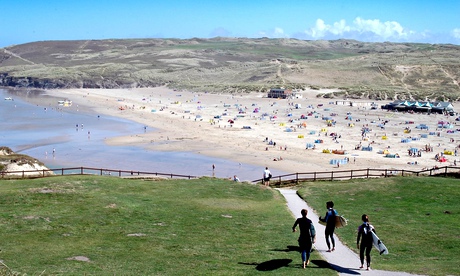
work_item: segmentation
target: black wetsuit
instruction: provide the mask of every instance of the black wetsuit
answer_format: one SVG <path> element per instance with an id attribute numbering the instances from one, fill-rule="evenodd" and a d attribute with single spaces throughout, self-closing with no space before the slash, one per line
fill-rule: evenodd
<path id="1" fill-rule="evenodd" d="M 332 208 L 329 208 L 324 218 L 320 220 L 326 222 L 325 234 L 326 242 L 327 245 L 329 250 L 331 249 L 331 242 L 332 244 L 332 248 L 335 248 L 335 241 L 333 236 L 335 228 L 336 219 L 337 213 L 337 211 Z"/>
<path id="2" fill-rule="evenodd" d="M 305 263 L 305 261 L 309 260 L 311 250 L 312 246 L 312 241 L 316 234 L 314 226 L 311 220 L 305 217 L 301 217 L 303 218 L 298 218 L 295 222 L 292 228 L 293 230 L 295 229 L 297 225 L 299 225 L 300 233 L 298 240 L 298 242 L 302 256 L 302 259 Z"/>
<path id="3" fill-rule="evenodd" d="M 370 254 L 373 244 L 373 238 L 371 232 L 372 230 L 375 234 L 375 230 L 373 226 L 366 222 L 359 226 L 358 229 L 357 244 L 359 244 L 361 238 L 360 251 L 360 257 L 361 265 L 365 264 L 364 263 L 364 255 L 366 256 L 366 260 L 367 266 L 369 269 L 371 262 L 371 258 Z"/>

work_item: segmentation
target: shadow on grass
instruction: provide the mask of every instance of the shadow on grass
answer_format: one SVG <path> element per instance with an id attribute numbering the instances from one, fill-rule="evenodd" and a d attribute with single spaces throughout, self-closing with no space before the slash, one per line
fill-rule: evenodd
<path id="1" fill-rule="evenodd" d="M 255 266 L 255 269 L 259 271 L 271 271 L 276 270 L 280 268 L 288 266 L 292 261 L 292 259 L 274 259 L 272 260 L 267 261 L 260 263 L 255 263 L 257 262 L 252 263 L 248 263 L 240 262 L 237 264 L 251 265 Z"/>

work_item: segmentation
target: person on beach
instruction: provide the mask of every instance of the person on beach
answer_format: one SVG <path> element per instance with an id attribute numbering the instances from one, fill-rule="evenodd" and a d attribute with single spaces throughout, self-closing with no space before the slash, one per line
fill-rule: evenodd
<path id="1" fill-rule="evenodd" d="M 367 269 L 368 270 L 370 270 L 371 261 L 371 257 L 370 254 L 373 244 L 373 238 L 371 232 L 371 231 L 375 233 L 375 229 L 369 222 L 369 217 L 365 214 L 362 215 L 362 219 L 363 223 L 358 227 L 357 243 L 357 247 L 360 251 L 360 258 L 361 264 L 360 269 L 365 267 L 364 266 L 364 253 L 366 257 Z M 361 243 L 360 245 L 360 241 L 361 239 Z"/>
<path id="2" fill-rule="evenodd" d="M 234 175 L 233 180 L 235 182 L 240 182 L 240 179 L 236 176 L 238 175 Z"/>
<path id="3" fill-rule="evenodd" d="M 265 186 L 269 186 L 270 179 L 272 176 L 270 170 L 266 167 L 263 174 L 263 181 Z"/>
<path id="4" fill-rule="evenodd" d="M 312 247 L 313 243 L 315 243 L 316 239 L 316 233 L 315 228 L 311 220 L 307 218 L 308 209 L 302 209 L 301 212 L 302 218 L 297 218 L 292 228 L 292 232 L 296 232 L 297 225 L 299 226 L 300 234 L 298 239 L 299 249 L 300 247 L 301 256 L 303 264 L 303 268 L 306 268 L 310 261 L 309 260 Z"/>
<path id="5" fill-rule="evenodd" d="M 331 252 L 335 250 L 335 240 L 333 236 L 334 234 L 336 220 L 336 216 L 339 214 L 337 212 L 334 208 L 333 210 L 334 204 L 331 200 L 326 203 L 327 212 L 324 218 L 320 217 L 319 220 L 326 223 L 325 234 L 326 243 L 328 247 L 328 248 L 327 252 Z M 332 244 L 332 250 L 331 247 L 331 242 Z"/>

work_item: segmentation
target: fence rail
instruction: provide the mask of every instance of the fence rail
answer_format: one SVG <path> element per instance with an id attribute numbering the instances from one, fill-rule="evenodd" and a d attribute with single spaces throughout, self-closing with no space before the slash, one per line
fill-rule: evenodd
<path id="1" fill-rule="evenodd" d="M 460 167 L 445 166 L 443 167 L 428 169 L 419 171 L 392 169 L 364 169 L 340 171 L 311 172 L 303 173 L 297 173 L 275 176 L 270 181 L 270 186 L 277 186 L 277 187 L 295 184 L 305 181 L 318 181 L 348 180 L 360 178 L 373 178 L 397 176 L 442 176 L 446 177 L 452 175 L 460 175 Z M 258 179 L 251 182 L 255 183 L 262 182 L 264 179 Z"/>
<path id="2" fill-rule="evenodd" d="M 109 176 L 128 177 L 128 176 L 135 177 L 150 177 L 155 176 L 169 178 L 186 178 L 188 179 L 197 178 L 197 176 L 166 173 L 150 172 L 137 171 L 129 170 L 119 170 L 99 168 L 79 167 L 72 168 L 46 169 L 43 170 L 11 171 L 0 172 L 1 178 L 35 178 L 52 176 L 59 175 L 104 175 Z"/>
<path id="3" fill-rule="evenodd" d="M 319 181 L 348 180 L 360 178 L 373 178 L 397 176 L 448 176 L 455 175 L 460 176 L 460 167 L 446 166 L 445 167 L 433 168 L 419 171 L 391 169 L 364 169 L 337 171 L 313 172 L 297 173 L 275 176 L 270 181 L 270 186 L 283 186 L 295 184 L 304 181 Z M 180 178 L 193 179 L 200 176 L 184 175 L 168 173 L 148 172 L 128 170 L 119 170 L 99 168 L 79 167 L 73 168 L 45 169 L 46 170 L 10 171 L 0 172 L 1 178 L 11 179 L 24 178 L 35 178 L 59 175 L 99 175 L 125 177 L 149 177 Z M 262 182 L 263 179 L 258 179 L 251 182 L 254 183 Z"/>

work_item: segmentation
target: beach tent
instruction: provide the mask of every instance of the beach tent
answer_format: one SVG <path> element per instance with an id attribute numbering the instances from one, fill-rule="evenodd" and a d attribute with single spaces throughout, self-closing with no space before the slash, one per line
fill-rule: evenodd
<path id="1" fill-rule="evenodd" d="M 298 138 L 304 138 L 304 135 L 298 135 Z"/>
<path id="2" fill-rule="evenodd" d="M 307 143 L 306 145 L 306 149 L 313 149 L 315 147 L 314 144 L 310 143 Z"/>
<path id="3" fill-rule="evenodd" d="M 331 165 L 343 164 L 347 164 L 348 163 L 348 159 L 346 158 L 342 159 L 331 159 L 330 162 Z"/>
<path id="4" fill-rule="evenodd" d="M 326 128 L 322 128 L 321 131 L 322 132 L 327 132 L 327 129 Z"/>
<path id="5" fill-rule="evenodd" d="M 285 132 L 291 132 L 294 131 L 290 128 L 285 128 Z"/>

